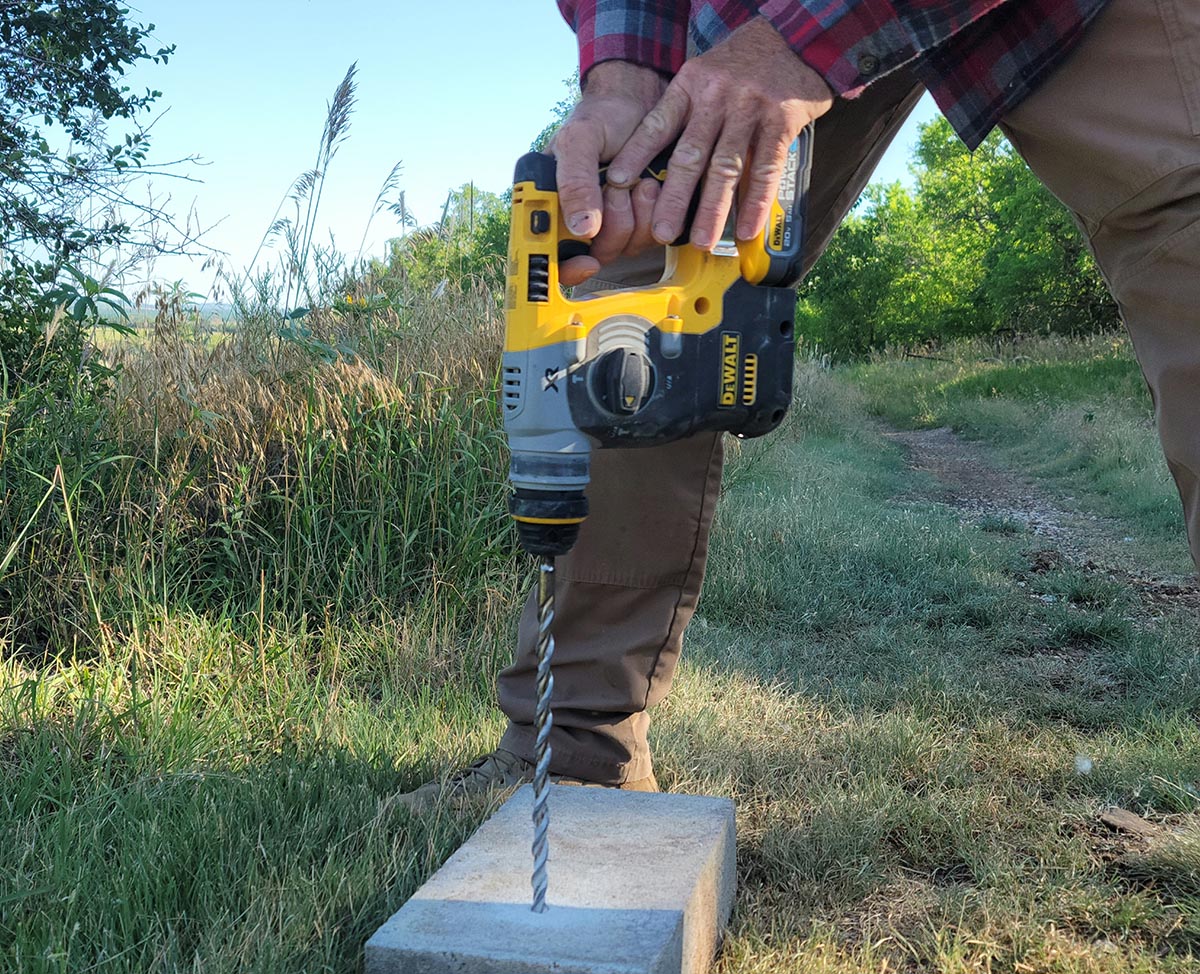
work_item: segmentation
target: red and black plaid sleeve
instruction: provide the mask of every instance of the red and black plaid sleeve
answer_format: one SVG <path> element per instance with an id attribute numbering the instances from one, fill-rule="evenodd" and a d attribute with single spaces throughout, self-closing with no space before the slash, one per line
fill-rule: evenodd
<path id="1" fill-rule="evenodd" d="M 874 80 L 944 42 L 1007 1 L 1004 0 L 809 0 L 767 0 L 759 5 L 759 14 L 769 20 L 798 54 L 824 78 L 836 94 L 850 94 Z"/>
<path id="2" fill-rule="evenodd" d="M 607 60 L 626 60 L 670 74 L 677 72 L 686 57 L 689 0 L 557 0 L 560 11 L 576 33 L 579 49 L 581 80 L 594 64 Z"/>
<path id="3" fill-rule="evenodd" d="M 965 142 L 974 149 L 1002 116 L 1022 101 L 1070 51 L 1108 0 L 558 0 L 560 9 L 579 37 L 581 75 L 600 60 L 624 59 L 674 74 L 689 53 L 702 53 L 756 15 L 766 18 L 793 48 L 840 96 L 853 97 L 876 79 L 907 64 L 929 90 Z"/>

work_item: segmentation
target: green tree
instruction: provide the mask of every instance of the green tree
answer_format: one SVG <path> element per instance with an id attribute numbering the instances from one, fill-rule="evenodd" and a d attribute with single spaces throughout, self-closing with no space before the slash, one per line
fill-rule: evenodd
<path id="1" fill-rule="evenodd" d="M 478 189 L 470 183 L 449 192 L 440 221 L 391 242 L 388 275 L 400 273 L 419 289 L 433 290 L 446 280 L 481 280 L 498 293 L 503 287 L 510 218 L 509 194 L 500 195 Z"/>
<path id="2" fill-rule="evenodd" d="M 132 209 L 146 216 L 145 205 L 131 204 L 126 191 L 131 174 L 144 164 L 149 138 L 136 121 L 160 95 L 156 90 L 135 94 L 123 83 L 126 70 L 142 61 L 165 62 L 174 49 L 147 46 L 152 26 L 131 22 L 128 9 L 113 0 L 8 0 L 0 4 L 0 354 L 9 368 L 20 366 L 45 320 L 47 296 L 63 268 L 111 245 L 129 242 L 136 232 L 123 214 Z M 108 123 L 117 119 L 126 123 L 121 137 L 109 139 Z"/>
<path id="3" fill-rule="evenodd" d="M 567 95 L 555 104 L 551 111 L 552 118 L 531 143 L 531 151 L 544 152 L 550 140 L 569 115 L 579 100 L 581 93 L 579 74 L 577 69 L 570 77 L 563 82 L 568 91 Z"/>
<path id="4" fill-rule="evenodd" d="M 855 212 L 847 219 L 801 291 L 800 320 L 806 337 L 836 354 L 857 355 L 888 345 L 916 345 L 1001 332 L 1084 333 L 1112 325 L 1118 313 L 1068 212 L 1045 190 L 1006 141 L 995 133 L 973 154 L 962 145 L 947 122 L 940 119 L 922 127 L 911 165 L 916 185 L 912 193 L 899 185 L 869 187 Z"/>
<path id="5" fill-rule="evenodd" d="M 974 153 L 969 153 L 943 118 L 924 126 L 913 156 L 919 197 L 931 231 L 945 252 L 957 246 L 968 250 L 976 285 L 965 298 L 976 323 L 960 329 L 965 335 L 999 331 L 1077 334 L 1109 326 L 1117 319 L 1117 310 L 1069 212 L 1044 188 L 1009 143 L 996 132 Z"/>
<path id="6" fill-rule="evenodd" d="M 869 186 L 857 211 L 849 215 L 801 290 L 799 328 L 806 339 L 840 355 L 858 356 L 889 344 L 921 344 L 971 332 L 975 318 L 963 295 L 973 292 L 978 276 L 979 256 L 968 234 L 932 234 L 922 200 L 897 183 Z"/>
<path id="7" fill-rule="evenodd" d="M 984 259 L 984 274 L 978 294 L 1000 329 L 1022 332 L 1087 333 L 1113 326 L 1120 314 L 1069 211 L 1053 197 L 1011 150 L 1005 165 L 998 168 L 993 180 L 994 210 L 998 230 Z"/>
<path id="8" fill-rule="evenodd" d="M 371 274 L 378 280 L 402 278 L 419 289 L 432 291 L 444 286 L 444 282 L 472 280 L 484 282 L 497 296 L 503 291 L 511 209 L 511 192 L 500 194 L 480 190 L 471 182 L 449 191 L 439 222 L 418 229 L 390 242 L 390 252 L 386 265 L 374 263 Z M 563 82 L 568 94 L 552 107 L 550 120 L 531 142 L 531 151 L 544 151 L 553 135 L 579 99 L 579 80 L 577 72 Z"/>
<path id="9" fill-rule="evenodd" d="M 896 271 L 908 261 L 905 249 L 900 243 L 903 233 L 894 238 L 888 232 L 889 227 L 898 230 L 899 219 L 913 204 L 908 192 L 898 184 L 868 187 L 861 211 L 849 214 L 825 253 L 801 288 L 799 327 L 804 337 L 842 354 L 859 355 L 885 341 L 877 331 L 887 319 L 886 310 Z"/>

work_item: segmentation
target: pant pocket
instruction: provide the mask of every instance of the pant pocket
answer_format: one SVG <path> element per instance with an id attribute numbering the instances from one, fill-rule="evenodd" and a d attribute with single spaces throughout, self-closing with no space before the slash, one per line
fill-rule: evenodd
<path id="1" fill-rule="evenodd" d="M 1200 135 L 1200 5 L 1193 0 L 1157 0 L 1183 96 L 1190 120 L 1192 135 Z"/>

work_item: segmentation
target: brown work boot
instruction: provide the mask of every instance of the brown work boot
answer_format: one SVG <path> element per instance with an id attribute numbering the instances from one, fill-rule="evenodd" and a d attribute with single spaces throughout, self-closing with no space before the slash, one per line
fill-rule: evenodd
<path id="1" fill-rule="evenodd" d="M 412 810 L 422 810 L 443 801 L 460 802 L 475 797 L 490 797 L 533 781 L 534 764 L 506 749 L 498 749 L 480 757 L 466 767 L 455 771 L 445 777 L 432 780 L 412 791 L 393 796 L 391 800 Z M 627 791 L 658 792 L 660 787 L 652 773 L 643 779 L 612 785 L 551 774 L 551 783 L 594 787 L 611 787 Z"/>

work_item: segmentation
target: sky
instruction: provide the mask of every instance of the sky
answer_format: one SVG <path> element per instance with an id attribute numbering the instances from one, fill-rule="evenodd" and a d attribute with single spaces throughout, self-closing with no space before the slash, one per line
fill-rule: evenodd
<path id="1" fill-rule="evenodd" d="M 471 181 L 481 189 L 502 193 L 510 181 L 513 163 L 548 122 L 577 63 L 574 37 L 550 0 L 340 0 L 133 0 L 131 18 L 154 25 L 153 46 L 175 44 L 177 49 L 166 66 L 142 65 L 128 76 L 131 87 L 160 89 L 151 157 L 162 161 L 196 156 L 198 161 L 174 169 L 194 181 L 155 176 L 154 193 L 171 195 L 169 209 L 180 216 L 194 209 L 209 247 L 224 252 L 226 265 L 240 270 L 248 265 L 296 177 L 313 166 L 329 100 L 351 64 L 357 62 L 357 102 L 347 138 L 331 165 L 316 236 L 353 256 L 358 250 L 380 186 L 398 160 L 407 207 L 423 225 L 437 220 L 449 190 Z M 207 297 L 213 276 L 200 259 L 160 258 L 151 273 L 158 281 L 178 281 Z M 910 120 L 876 173 L 880 180 L 904 179 L 916 124 L 934 115 L 927 99 Z M 378 254 L 400 230 L 394 217 L 381 213 L 370 225 L 364 255 Z"/>

